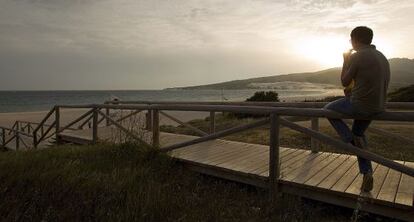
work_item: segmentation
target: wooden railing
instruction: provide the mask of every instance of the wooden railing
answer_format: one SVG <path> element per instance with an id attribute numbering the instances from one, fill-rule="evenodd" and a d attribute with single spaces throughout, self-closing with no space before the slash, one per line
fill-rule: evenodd
<path id="1" fill-rule="evenodd" d="M 339 149 L 378 163 L 408 175 L 414 176 L 414 169 L 366 150 L 361 149 L 329 136 L 318 131 L 318 118 L 351 119 L 355 117 L 321 109 L 326 103 L 242 103 L 238 104 L 232 103 L 205 103 L 199 102 L 195 103 L 175 102 L 143 102 L 121 102 L 101 104 L 81 105 L 56 105 L 37 126 L 32 132 L 35 148 L 53 127 L 57 137 L 62 132 L 88 119 L 92 120 L 92 143 L 98 142 L 98 123 L 106 120 L 106 124 L 117 128 L 130 137 L 146 145 L 160 148 L 160 114 L 199 133 L 201 137 L 165 147 L 161 147 L 162 151 L 167 152 L 187 146 L 223 137 L 250 129 L 270 124 L 269 159 L 269 187 L 272 194 L 277 193 L 279 176 L 279 141 L 280 127 L 284 126 L 307 135 L 314 139 L 312 144 L 325 143 Z M 215 116 L 216 112 L 225 112 L 259 114 L 265 117 L 252 123 L 227 129 L 217 132 L 215 128 Z M 202 131 L 172 116 L 164 111 L 201 111 L 210 113 L 210 128 L 209 132 Z M 123 126 L 121 121 L 146 110 L 146 128 L 152 132 L 152 139 L 151 144 Z M 414 122 L 414 111 L 388 111 L 368 118 L 372 120 Z M 61 126 L 60 109 L 83 108 L 88 110 L 84 114 L 64 126 Z M 313 122 L 310 129 L 297 124 L 287 118 L 290 117 L 307 117 Z M 391 109 L 414 109 L 414 103 L 388 103 L 387 107 Z M 115 120 L 109 113 L 128 109 L 130 114 Z M 40 133 L 41 138 L 37 138 L 38 132 L 53 115 L 53 121 L 44 133 Z M 314 152 L 318 152 L 314 146 Z"/>
<path id="2" fill-rule="evenodd" d="M 19 150 L 22 146 L 23 145 L 26 149 L 30 147 L 30 144 L 26 144 L 28 143 L 24 140 L 24 137 L 31 138 L 31 135 L 24 132 L 22 132 L 12 128 L 4 127 L 0 126 L 0 146 L 4 148 L 6 148 L 10 143 L 14 142 L 14 146 L 15 150 Z"/>
<path id="3" fill-rule="evenodd" d="M 163 147 L 162 151 L 169 151 L 186 146 L 219 138 L 235 133 L 267 124 L 272 123 L 271 128 L 271 139 L 270 144 L 271 152 L 274 153 L 271 149 L 278 149 L 278 132 L 281 125 L 303 133 L 323 142 L 345 151 L 376 162 L 414 177 L 414 169 L 408 167 L 373 153 L 369 151 L 360 149 L 324 134 L 313 129 L 308 129 L 288 120 L 281 116 L 289 116 L 319 118 L 353 119 L 353 117 L 330 111 L 317 108 L 298 108 L 282 107 L 262 106 L 208 105 L 170 104 L 154 104 L 150 105 L 130 104 L 104 104 L 102 105 L 79 105 L 59 106 L 63 108 L 88 108 L 116 110 L 147 110 L 151 112 L 152 120 L 152 146 L 159 147 L 159 117 L 160 111 L 193 111 L 216 112 L 228 112 L 258 114 L 266 115 L 269 117 L 257 122 L 229 129 L 203 136 L 194 140 L 172 145 L 168 147 Z M 414 112 L 408 111 L 393 111 L 379 114 L 368 119 L 376 120 L 391 121 L 414 121 Z M 97 111 L 100 115 L 104 117 L 112 123 L 116 122 L 101 111 Z M 270 163 L 278 162 L 271 156 Z M 407 104 L 403 107 L 411 107 L 412 104 Z M 276 169 L 271 168 L 269 172 L 274 175 L 272 171 Z"/>

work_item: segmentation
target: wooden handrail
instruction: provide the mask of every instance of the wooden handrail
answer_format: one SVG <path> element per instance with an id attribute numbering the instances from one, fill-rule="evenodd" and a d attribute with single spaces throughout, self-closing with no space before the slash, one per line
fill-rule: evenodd
<path id="1" fill-rule="evenodd" d="M 220 112 L 229 112 L 259 114 L 278 116 L 278 123 L 290 128 L 311 136 L 323 142 L 333 145 L 338 148 L 345 150 L 364 158 L 377 162 L 390 168 L 404 173 L 414 177 L 414 170 L 401 164 L 365 150 L 359 149 L 353 146 L 334 139 L 324 134 L 311 129 L 306 128 L 279 117 L 282 116 L 294 116 L 318 118 L 354 119 L 355 116 L 346 115 L 328 110 L 320 109 L 325 103 L 256 103 L 258 102 L 251 103 L 247 102 L 239 103 L 232 102 L 220 103 L 192 102 L 192 104 L 181 102 L 157 102 L 145 101 L 145 105 L 140 101 L 122 101 L 114 103 L 82 105 L 59 105 L 54 107 L 39 124 L 34 131 L 35 133 L 57 109 L 64 108 L 91 108 L 101 115 L 128 135 L 137 140 L 146 144 L 146 142 L 137 137 L 99 109 L 130 110 L 134 110 L 138 112 L 142 110 L 150 110 L 154 112 L 158 112 L 162 110 L 189 111 Z M 178 144 L 172 145 L 161 150 L 170 151 L 182 147 L 218 138 L 259 126 L 263 125 L 269 122 L 269 118 L 254 123 L 221 131 L 216 133 Z M 355 117 L 359 119 L 363 119 L 393 121 L 414 121 L 414 111 L 390 111 L 381 113 L 377 115 L 365 118 Z M 414 108 L 414 103 L 387 103 L 387 107 L 396 109 L 401 108 L 410 109 Z M 47 133 L 42 134 L 42 139 L 50 131 L 52 127 L 48 128 Z M 154 145 L 158 144 L 157 138 L 153 138 Z M 94 122 L 96 126 L 98 120 L 96 114 Z M 157 134 L 156 130 L 152 131 L 155 137 Z M 56 124 L 59 126 L 56 119 L 52 126 Z M 56 130 L 60 133 L 60 127 Z M 81 116 L 86 117 L 88 113 Z M 82 117 L 75 120 L 80 121 Z M 21 133 L 17 130 L 16 133 Z"/>
<path id="2" fill-rule="evenodd" d="M 78 129 L 83 129 L 84 125 L 86 125 L 89 121 L 90 123 L 90 121 L 93 117 L 93 115 L 90 115 L 87 119 L 78 126 Z"/>
<path id="3" fill-rule="evenodd" d="M 3 143 L 4 147 L 5 146 L 9 143 L 14 139 L 16 138 L 16 134 L 14 134 L 14 135 Z"/>
<path id="4" fill-rule="evenodd" d="M 35 148 L 47 135 L 55 126 L 56 124 L 56 119 L 48 128 L 43 134 L 37 141 L 33 141 L 35 142 L 34 144 Z"/>
<path id="5" fill-rule="evenodd" d="M 139 110 L 155 110 L 153 109 L 162 110 L 189 111 L 196 111 L 211 112 L 209 111 L 222 112 L 249 113 L 254 114 L 266 114 L 275 113 L 284 116 L 318 117 L 326 118 L 347 119 L 362 119 L 373 120 L 396 121 L 414 121 L 414 111 L 394 111 L 384 112 L 371 117 L 363 117 L 346 115 L 329 110 L 310 108 L 273 107 L 261 106 L 244 106 L 222 105 L 168 105 L 170 104 L 162 105 L 158 104 L 154 105 L 125 105 L 93 104 L 91 105 L 62 105 L 63 108 L 89 108 L 93 107 L 113 109 L 118 110 L 122 109 Z"/>
<path id="6" fill-rule="evenodd" d="M 59 130 L 58 128 L 58 133 L 59 133 L 69 128 L 77 123 L 81 120 L 88 116 L 89 115 L 95 110 L 93 109 L 90 110 L 83 114 L 79 117 L 67 124 L 65 125 L 67 126 L 61 127 L 60 128 Z"/>
<path id="7" fill-rule="evenodd" d="M 49 118 L 55 111 L 56 110 L 56 106 L 54 107 L 53 107 L 39 123 L 37 127 L 33 130 L 33 132 L 37 132 L 39 129 Z"/>
<path id="8" fill-rule="evenodd" d="M 228 129 L 205 136 L 188 141 L 162 148 L 161 150 L 165 152 L 171 151 L 175 149 L 182 148 L 182 147 L 192 145 L 210 140 L 211 140 L 226 136 L 239 132 L 258 127 L 266 124 L 269 123 L 269 119 L 267 118 L 263 120 L 262 120 L 252 123 Z"/>
<path id="9" fill-rule="evenodd" d="M 24 132 L 22 132 L 18 130 L 7 127 L 0 126 L 0 129 L 3 129 L 10 132 L 14 133 L 19 132 L 20 134 L 28 137 L 32 137 L 32 135 L 30 134 L 28 134 Z"/>
<path id="10" fill-rule="evenodd" d="M 99 110 L 97 110 L 97 112 L 111 122 L 111 124 L 115 125 L 117 127 L 122 131 L 132 138 L 148 146 L 152 146 L 134 134 L 132 133 L 116 121 L 111 118 L 101 111 Z"/>
<path id="11" fill-rule="evenodd" d="M 125 115 L 127 116 L 121 117 L 115 121 L 120 122 L 133 116 L 143 111 L 141 110 L 136 110 L 138 111 L 134 111 L 129 114 Z"/>
<path id="12" fill-rule="evenodd" d="M 202 136 L 205 136 L 209 134 L 193 126 L 178 119 L 164 112 L 160 111 L 160 115 L 161 114 L 170 119 L 196 132 Z"/>
<path id="13" fill-rule="evenodd" d="M 225 102 L 211 101 L 202 102 L 204 101 L 107 101 L 103 104 L 118 104 L 122 105 L 131 104 L 145 104 L 149 105 L 156 104 L 169 104 L 192 105 L 226 105 L 249 106 L 261 106 L 280 107 L 284 107 L 307 108 L 323 108 L 329 102 L 264 102 L 242 101 L 229 101 Z M 384 105 L 389 109 L 414 109 L 414 102 L 388 102 Z"/>

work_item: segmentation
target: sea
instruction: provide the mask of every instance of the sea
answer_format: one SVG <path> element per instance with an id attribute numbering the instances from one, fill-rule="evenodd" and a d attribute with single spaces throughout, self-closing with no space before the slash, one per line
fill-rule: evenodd
<path id="1" fill-rule="evenodd" d="M 121 100 L 136 101 L 226 101 L 243 101 L 254 94 L 259 89 L 231 90 L 194 90 L 172 89 L 164 90 L 135 90 L 81 91 L 0 91 L 0 113 L 13 112 L 25 112 L 50 110 L 55 104 L 96 104 L 103 103 L 113 98 L 117 98 Z M 334 95 L 340 91 L 333 89 L 320 88 L 322 89 L 299 90 L 285 89 L 277 91 L 281 100 L 295 100 L 299 101 L 305 99 Z"/>

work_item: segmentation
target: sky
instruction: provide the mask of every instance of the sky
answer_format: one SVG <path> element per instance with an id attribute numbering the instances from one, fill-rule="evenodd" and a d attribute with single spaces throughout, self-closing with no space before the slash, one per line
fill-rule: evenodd
<path id="1" fill-rule="evenodd" d="M 104 90 L 127 89 L 161 89 L 171 87 L 196 85 L 263 76 L 320 70 L 341 65 L 342 52 L 350 47 L 349 34 L 353 27 L 363 25 L 371 27 L 374 31 L 374 43 L 388 58 L 399 57 L 414 58 L 414 1 L 408 0 L 204 0 L 0 0 L 0 90 Z"/>

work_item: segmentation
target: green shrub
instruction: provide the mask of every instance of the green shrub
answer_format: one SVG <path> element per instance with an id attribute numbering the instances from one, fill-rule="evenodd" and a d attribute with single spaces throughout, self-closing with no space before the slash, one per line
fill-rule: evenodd
<path id="1" fill-rule="evenodd" d="M 329 96 L 324 98 L 318 99 L 306 99 L 302 101 L 304 102 L 331 102 L 345 97 L 343 96 Z"/>
<path id="2" fill-rule="evenodd" d="M 246 99 L 246 102 L 278 102 L 280 101 L 278 95 L 278 93 L 273 91 L 257 91 L 259 92 L 255 92 L 254 95 Z M 228 115 L 229 117 L 244 118 L 259 118 L 265 116 L 263 115 L 257 114 L 237 113 L 229 113 Z"/>
<path id="3" fill-rule="evenodd" d="M 388 101 L 393 102 L 414 102 L 414 85 L 411 85 L 411 86 L 400 88 L 388 94 Z"/>
<path id="4" fill-rule="evenodd" d="M 257 91 L 259 92 L 255 92 L 254 95 L 247 99 L 246 100 L 246 101 L 251 102 L 279 102 L 279 100 L 278 93 L 273 91 Z"/>

